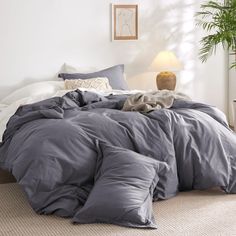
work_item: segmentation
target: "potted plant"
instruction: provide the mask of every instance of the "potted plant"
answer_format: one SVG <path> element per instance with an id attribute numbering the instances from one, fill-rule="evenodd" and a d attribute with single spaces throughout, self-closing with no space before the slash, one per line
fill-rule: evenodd
<path id="1" fill-rule="evenodd" d="M 235 56 L 230 66 L 230 69 L 236 69 L 236 0 L 229 0 L 221 1 L 208 1 L 204 3 L 200 6 L 201 11 L 197 12 L 196 17 L 197 15 L 197 24 L 201 27 L 208 33 L 200 42 L 202 47 L 200 49 L 199 55 L 202 62 L 205 62 L 212 54 L 216 52 L 218 45 L 222 45 L 224 49 L 228 50 L 230 55 L 235 55 Z M 235 124 L 236 128 L 236 102 L 235 100 L 234 104 Z"/>

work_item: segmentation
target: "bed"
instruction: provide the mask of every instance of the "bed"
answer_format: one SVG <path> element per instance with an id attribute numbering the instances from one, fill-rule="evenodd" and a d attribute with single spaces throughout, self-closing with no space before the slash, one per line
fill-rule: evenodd
<path id="1" fill-rule="evenodd" d="M 229 128 L 224 114 L 216 108 L 208 105 L 191 101 L 184 95 L 169 91 L 148 92 L 140 91 L 127 91 L 124 82 L 117 84 L 117 76 L 111 76 L 111 70 L 102 70 L 101 76 L 94 78 L 95 88 L 86 88 L 87 85 L 91 86 L 92 82 L 84 74 L 61 74 L 65 81 L 37 83 L 14 93 L 1 101 L 3 109 L 0 115 L 0 131 L 3 135 L 0 147 L 0 167 L 13 175 L 18 184 L 2 184 L 2 195 L 18 194 L 26 211 L 32 214 L 30 207 L 38 214 L 31 217 L 50 219 L 55 223 L 63 220 L 55 217 L 37 216 L 41 215 L 53 215 L 71 219 L 63 219 L 69 231 L 78 230 L 68 222 L 79 224 L 78 228 L 86 233 L 105 230 L 115 235 L 126 234 L 143 235 L 144 229 L 147 235 L 156 234 L 160 224 L 159 207 L 163 206 L 163 231 L 166 235 L 178 229 L 180 234 L 189 230 L 201 230 L 198 222 L 189 225 L 183 230 L 171 218 L 179 216 L 179 221 L 184 220 L 190 223 L 197 213 L 204 219 L 204 225 L 208 221 L 219 220 L 218 212 L 222 211 L 227 206 L 229 219 L 225 218 L 225 224 L 221 227 L 206 228 L 207 233 L 225 231 L 226 226 L 234 217 L 234 207 L 230 206 L 235 200 L 236 186 L 236 136 Z M 216 209 L 214 203 L 207 207 L 207 197 L 217 204 L 219 199 L 224 199 Z M 105 226 L 104 223 L 140 229 L 130 230 L 112 226 Z M 119 65 L 114 69 L 123 75 L 123 66 Z M 82 224 L 102 223 L 99 225 L 81 226 Z M 204 192 L 195 190 L 208 190 L 214 188 L 218 189 Z M 9 220 L 5 221 L 6 229 L 11 217 L 9 214 Z M 177 205 L 185 200 L 182 208 Z M 70 90 L 64 90 L 68 84 Z M 25 195 L 29 205 L 25 204 Z M 165 222 L 170 219 L 170 226 Z M 234 232 L 234 227 L 228 230 Z M 79 89 L 72 87 L 79 85 Z M 95 76 L 93 72 L 90 76 Z"/>

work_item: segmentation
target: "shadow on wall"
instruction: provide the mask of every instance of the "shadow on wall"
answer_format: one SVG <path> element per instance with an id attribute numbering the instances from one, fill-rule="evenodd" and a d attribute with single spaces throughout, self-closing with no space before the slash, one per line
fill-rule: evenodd
<path id="1" fill-rule="evenodd" d="M 140 29 L 141 29 L 140 36 L 140 42 L 136 50 L 135 55 L 127 67 L 127 72 L 129 79 L 129 84 L 131 88 L 148 89 L 156 89 L 155 81 L 155 77 L 157 73 L 147 72 L 150 64 L 159 51 L 164 50 L 170 50 L 176 53 L 177 57 L 183 62 L 184 70 L 177 74 L 178 78 L 178 89 L 187 93 L 192 93 L 194 86 L 194 82 L 197 78 L 198 42 L 194 15 L 200 5 L 193 0 L 177 1 L 167 1 L 161 0 L 159 1 L 153 1 L 150 12 L 141 12 Z"/>

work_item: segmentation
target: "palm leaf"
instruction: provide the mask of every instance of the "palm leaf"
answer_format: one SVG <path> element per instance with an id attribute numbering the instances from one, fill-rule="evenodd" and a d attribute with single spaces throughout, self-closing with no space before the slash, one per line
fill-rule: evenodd
<path id="1" fill-rule="evenodd" d="M 220 1 L 209 1 L 201 5 L 201 11 L 196 13 L 197 25 L 203 28 L 209 35 L 202 38 L 200 42 L 202 46 L 200 49 L 199 54 L 200 60 L 203 62 L 207 61 L 207 60 L 212 54 L 216 52 L 217 46 L 221 44 L 224 49 L 236 51 L 236 0 L 225 0 L 224 2 Z M 235 68 L 235 60 L 231 66 Z"/>

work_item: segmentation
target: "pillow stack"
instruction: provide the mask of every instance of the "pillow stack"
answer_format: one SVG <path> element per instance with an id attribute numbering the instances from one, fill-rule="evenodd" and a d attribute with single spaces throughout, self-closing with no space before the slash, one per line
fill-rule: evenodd
<path id="1" fill-rule="evenodd" d="M 124 65 L 122 64 L 123 65 L 118 65 L 102 70 L 96 72 L 88 73 L 61 73 L 60 72 L 59 77 L 65 80 L 68 87 L 73 87 L 73 89 L 80 88 L 77 86 L 86 86 L 86 88 L 95 88 L 95 87 L 99 88 L 103 88 L 110 89 L 111 86 L 112 89 L 123 90 L 127 90 L 128 88 L 127 84 L 124 78 Z M 74 82 L 69 83 L 68 80 L 87 80 L 90 79 L 90 81 L 88 82 L 84 82 L 80 81 L 75 83 Z M 107 84 L 107 80 L 108 82 L 109 84 Z M 108 85 L 110 86 L 109 88 Z"/>

